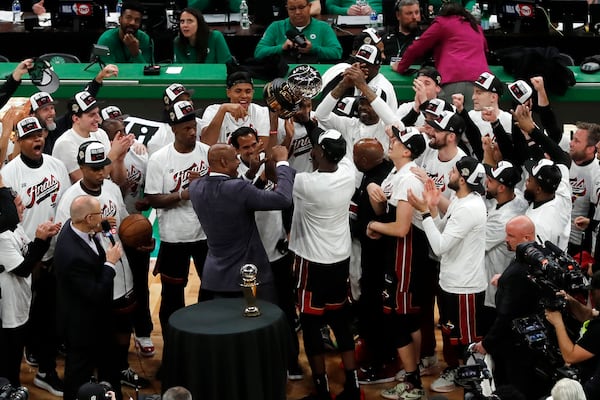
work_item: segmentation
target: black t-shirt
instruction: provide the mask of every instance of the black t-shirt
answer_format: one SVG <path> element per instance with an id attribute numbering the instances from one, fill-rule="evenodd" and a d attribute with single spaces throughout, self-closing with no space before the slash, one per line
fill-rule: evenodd
<path id="1" fill-rule="evenodd" d="M 421 35 L 421 31 L 418 30 L 408 35 L 403 34 L 399 32 L 390 33 L 383 37 L 384 47 L 384 52 L 386 56 L 384 63 L 389 64 L 392 58 L 396 58 L 401 57 L 405 51 L 413 41 Z"/>
<path id="2" fill-rule="evenodd" d="M 595 355 L 594 357 L 579 364 L 581 368 L 582 379 L 583 383 L 591 378 L 599 367 L 600 357 L 600 318 L 595 318 L 583 324 L 582 331 L 585 330 L 582 336 L 577 342 L 578 345 L 587 351 Z"/>

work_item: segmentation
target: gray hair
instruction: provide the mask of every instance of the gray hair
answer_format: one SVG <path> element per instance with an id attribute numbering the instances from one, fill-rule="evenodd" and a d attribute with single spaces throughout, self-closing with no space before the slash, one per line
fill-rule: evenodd
<path id="1" fill-rule="evenodd" d="M 398 0 L 395 4 L 395 8 L 394 6 L 395 11 L 400 11 L 402 7 L 406 6 L 419 5 L 419 1 L 417 0 Z"/>
<path id="2" fill-rule="evenodd" d="M 553 400 L 585 400 L 586 398 L 582 385 L 577 381 L 567 378 L 563 378 L 556 383 L 552 389 L 551 394 Z"/>
<path id="3" fill-rule="evenodd" d="M 187 389 L 181 386 L 172 387 L 165 391 L 162 397 L 162 400 L 192 400 L 192 396 L 191 392 Z"/>

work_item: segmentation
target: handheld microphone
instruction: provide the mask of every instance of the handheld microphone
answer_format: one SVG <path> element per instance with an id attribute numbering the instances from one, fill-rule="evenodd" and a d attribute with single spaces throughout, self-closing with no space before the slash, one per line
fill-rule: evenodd
<path id="1" fill-rule="evenodd" d="M 143 75 L 160 75 L 161 66 L 155 64 L 154 51 L 154 42 L 152 38 L 150 38 L 150 46 L 151 54 L 150 52 L 151 61 L 151 65 L 145 66 L 143 71 Z"/>
<path id="2" fill-rule="evenodd" d="M 101 224 L 103 233 L 105 237 L 109 239 L 113 246 L 116 244 L 114 237 L 111 232 L 111 228 L 110 224 L 108 220 L 102 220 Z"/>

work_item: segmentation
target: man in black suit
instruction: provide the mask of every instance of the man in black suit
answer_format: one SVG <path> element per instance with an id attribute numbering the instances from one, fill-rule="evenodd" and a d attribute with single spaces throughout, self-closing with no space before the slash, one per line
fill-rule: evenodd
<path id="1" fill-rule="evenodd" d="M 116 346 L 111 318 L 111 307 L 113 295 L 113 279 L 115 275 L 115 265 L 123 255 L 121 244 L 117 243 L 105 252 L 99 240 L 95 235 L 102 230 L 101 224 L 102 216 L 100 203 L 95 197 L 85 195 L 75 198 L 70 207 L 70 218 L 64 225 L 56 244 L 55 256 L 58 290 L 58 326 L 62 327 L 66 345 L 65 380 L 64 400 L 74 400 L 79 387 L 88 381 L 97 367 L 99 380 L 109 382 L 115 390 L 117 399 L 121 399 L 119 370 L 114 360 Z"/>
<path id="2" fill-rule="evenodd" d="M 494 378 L 497 385 L 512 384 L 525 395 L 527 399 L 539 398 L 545 393 L 549 392 L 550 387 L 544 388 L 544 384 L 536 374 L 534 360 L 528 350 L 515 335 L 512 330 L 512 321 L 517 318 L 531 316 L 537 312 L 541 295 L 538 286 L 528 278 L 530 266 L 527 262 L 517 255 L 501 275 L 492 278 L 492 284 L 497 281 L 496 305 L 497 313 L 495 321 L 483 340 L 475 345 L 475 350 L 481 354 L 491 353 L 495 363 Z M 508 221 L 506 225 L 506 243 L 509 251 L 515 252 L 518 245 L 536 241 L 535 226 L 529 216 L 519 215 Z"/>
<path id="3" fill-rule="evenodd" d="M 295 171 L 289 167 L 287 160 L 288 150 L 282 146 L 274 146 L 272 150 L 272 160 L 276 163 L 277 185 L 273 191 L 260 190 L 250 182 L 242 179 L 237 179 L 240 161 L 233 145 L 215 144 L 209 149 L 208 156 L 210 175 L 190 182 L 190 197 L 194 209 L 207 236 L 208 252 L 202 276 L 201 301 L 217 297 L 242 297 L 240 269 L 244 264 L 251 263 L 258 267 L 258 280 L 260 284 L 257 295 L 261 298 L 275 302 L 276 298 L 273 285 L 273 280 L 269 260 L 259 235 L 253 211 L 284 209 L 292 205 L 292 193 Z"/>

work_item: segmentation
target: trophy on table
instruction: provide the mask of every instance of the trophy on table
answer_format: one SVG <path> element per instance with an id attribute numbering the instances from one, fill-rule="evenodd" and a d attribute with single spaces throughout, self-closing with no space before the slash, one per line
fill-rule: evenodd
<path id="1" fill-rule="evenodd" d="M 254 317 L 262 315 L 256 304 L 256 286 L 259 284 L 256 280 L 258 269 L 254 264 L 246 264 L 241 267 L 240 272 L 242 279 L 242 285 L 244 297 L 246 301 L 246 306 L 243 313 L 244 317 Z"/>

